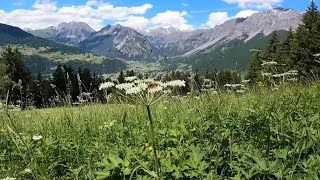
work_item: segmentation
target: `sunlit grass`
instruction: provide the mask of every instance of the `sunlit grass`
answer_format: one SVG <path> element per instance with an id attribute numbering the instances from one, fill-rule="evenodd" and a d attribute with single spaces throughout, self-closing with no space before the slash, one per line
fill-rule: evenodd
<path id="1" fill-rule="evenodd" d="M 224 94 L 164 98 L 151 108 L 155 126 L 155 130 L 159 135 L 158 151 L 161 167 L 162 179 L 178 179 L 182 177 L 189 179 L 223 179 L 231 177 L 239 177 L 243 179 L 284 178 L 291 178 L 295 177 L 310 178 L 316 177 L 320 166 L 319 148 L 320 130 L 320 95 L 319 87 L 315 86 L 309 88 L 299 87 L 293 87 L 274 90 L 261 90 L 257 92 L 248 92 L 244 94 Z M 154 171 L 153 154 L 144 144 L 150 143 L 148 119 L 145 107 L 138 105 L 109 104 L 105 105 L 93 105 L 81 107 L 71 107 L 25 111 L 1 111 L 0 116 L 0 179 L 8 177 L 31 179 L 79 179 L 112 178 L 116 179 L 143 178 L 150 179 Z M 44 137 L 36 141 L 31 138 L 35 135 Z M 151 171 L 135 170 L 138 166 Z M 25 172 L 26 168 L 32 171 Z"/>

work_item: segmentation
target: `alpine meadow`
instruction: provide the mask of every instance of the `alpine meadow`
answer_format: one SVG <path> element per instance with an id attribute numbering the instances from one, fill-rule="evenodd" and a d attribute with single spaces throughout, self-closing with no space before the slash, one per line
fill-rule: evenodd
<path id="1" fill-rule="evenodd" d="M 150 0 L 146 5 L 144 0 L 128 1 L 89 0 L 79 1 L 24 0 L 0 3 L 0 180 L 92 180 L 164 180 L 169 179 L 198 180 L 271 180 L 275 179 L 294 180 L 303 179 L 307 180 L 320 179 L 320 11 L 315 0 L 305 3 L 286 0 L 233 0 L 205 0 L 197 2 L 193 0 L 162 1 Z"/>

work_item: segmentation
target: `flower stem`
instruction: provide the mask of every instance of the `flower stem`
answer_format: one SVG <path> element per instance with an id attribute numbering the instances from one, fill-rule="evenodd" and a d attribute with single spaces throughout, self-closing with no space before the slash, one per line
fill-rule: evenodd
<path id="1" fill-rule="evenodd" d="M 160 178 L 160 169 L 159 162 L 157 154 L 156 139 L 154 130 L 154 126 L 152 117 L 151 112 L 150 105 L 146 105 L 147 110 L 148 114 L 149 121 L 150 123 L 151 137 L 153 149 L 154 155 L 155 167 L 158 178 L 159 180 Z"/>

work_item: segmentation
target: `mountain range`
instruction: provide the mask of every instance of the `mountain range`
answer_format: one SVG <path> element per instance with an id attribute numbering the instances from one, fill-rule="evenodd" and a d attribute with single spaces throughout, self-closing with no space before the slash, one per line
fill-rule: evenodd
<path id="1" fill-rule="evenodd" d="M 84 23 L 74 22 L 61 24 L 57 27 L 50 27 L 42 30 L 30 31 L 34 35 L 49 39 L 60 43 L 71 44 L 91 51 L 97 54 L 113 57 L 118 57 L 136 60 L 157 59 L 165 55 L 170 57 L 181 56 L 188 56 L 211 46 L 218 46 L 236 39 L 240 39 L 246 42 L 262 33 L 265 37 L 273 32 L 283 30 L 288 31 L 290 28 L 295 29 L 301 21 L 302 13 L 291 9 L 276 8 L 265 12 L 256 13 L 246 18 L 238 18 L 229 20 L 222 24 L 210 29 L 203 29 L 191 31 L 182 31 L 176 28 L 165 28 L 159 27 L 154 29 L 143 31 L 137 31 L 131 28 L 122 26 L 118 24 L 113 26 L 109 25 L 96 32 L 88 25 Z"/>
<path id="2" fill-rule="evenodd" d="M 7 45 L 18 47 L 24 56 L 25 62 L 29 70 L 33 73 L 40 73 L 47 74 L 51 73 L 58 64 L 63 63 L 70 65 L 74 68 L 80 68 L 87 67 L 93 71 L 103 74 L 106 73 L 113 73 L 127 68 L 125 63 L 121 60 L 114 58 L 99 56 L 77 47 L 73 46 L 66 45 L 59 43 L 43 38 L 35 36 L 17 27 L 12 26 L 0 23 L 0 54 Z"/>
<path id="3" fill-rule="evenodd" d="M 159 27 L 147 30 L 137 30 L 117 24 L 118 25 L 109 25 L 96 32 L 88 24 L 81 22 L 60 23 L 57 27 L 50 27 L 38 30 L 25 30 L 28 31 L 20 34 L 12 30 L 0 29 L 0 36 L 3 37 L 0 41 L 0 45 L 6 43 L 1 41 L 16 39 L 24 39 L 28 38 L 35 39 L 43 43 L 37 43 L 44 46 L 47 43 L 56 43 L 52 46 L 67 47 L 80 52 L 90 52 L 97 55 L 133 61 L 141 61 L 156 62 L 166 57 L 175 60 L 169 61 L 177 64 L 181 63 L 197 67 L 202 64 L 223 64 L 228 68 L 234 67 L 234 64 L 239 64 L 239 70 L 243 70 L 246 66 L 250 58 L 249 48 L 253 48 L 258 47 L 263 49 L 267 45 L 267 40 L 271 33 L 277 31 L 283 34 L 290 29 L 296 29 L 301 22 L 303 13 L 290 9 L 277 8 L 263 12 L 256 13 L 246 18 L 237 18 L 229 20 L 222 24 L 209 29 L 200 29 L 192 31 L 182 31 L 176 28 L 170 27 L 167 28 Z M 7 36 L 1 36 L 2 32 L 7 32 Z M 10 33 L 16 34 L 17 37 L 10 36 Z M 35 43 L 30 46 L 40 46 Z M 201 63 L 204 60 L 210 62 Z M 231 59 L 237 59 L 235 62 Z M 64 44 L 69 46 L 59 45 Z"/>

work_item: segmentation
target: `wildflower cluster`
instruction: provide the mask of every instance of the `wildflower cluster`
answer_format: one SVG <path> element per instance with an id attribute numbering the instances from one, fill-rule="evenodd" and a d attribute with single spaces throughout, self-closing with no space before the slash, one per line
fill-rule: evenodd
<path id="1" fill-rule="evenodd" d="M 99 130 L 105 129 L 109 129 L 113 126 L 115 126 L 113 125 L 117 122 L 114 120 L 110 122 L 109 123 L 105 122 L 104 121 L 103 126 L 99 126 Z"/>
<path id="2" fill-rule="evenodd" d="M 245 93 L 245 85 L 241 84 L 225 84 L 224 86 L 229 92 L 244 93 Z"/>
<path id="3" fill-rule="evenodd" d="M 136 102 L 141 103 L 146 105 L 150 105 L 163 96 L 169 93 L 170 93 L 173 88 L 184 87 L 185 85 L 185 81 L 180 80 L 176 80 L 167 82 L 156 81 L 152 79 L 144 79 L 142 80 L 135 77 L 129 77 L 125 79 L 128 82 L 122 84 L 114 85 L 114 84 L 110 82 L 106 82 L 100 85 L 100 89 L 110 88 L 111 87 L 115 87 L 120 95 L 124 96 L 129 99 L 133 100 Z"/>
<path id="4" fill-rule="evenodd" d="M 100 83 L 99 90 L 107 89 L 115 86 L 116 85 L 112 82 L 106 82 L 101 84 Z"/>
<path id="5" fill-rule="evenodd" d="M 39 140 L 43 139 L 43 136 L 39 135 L 33 135 L 32 139 L 35 141 L 39 141 Z"/>

